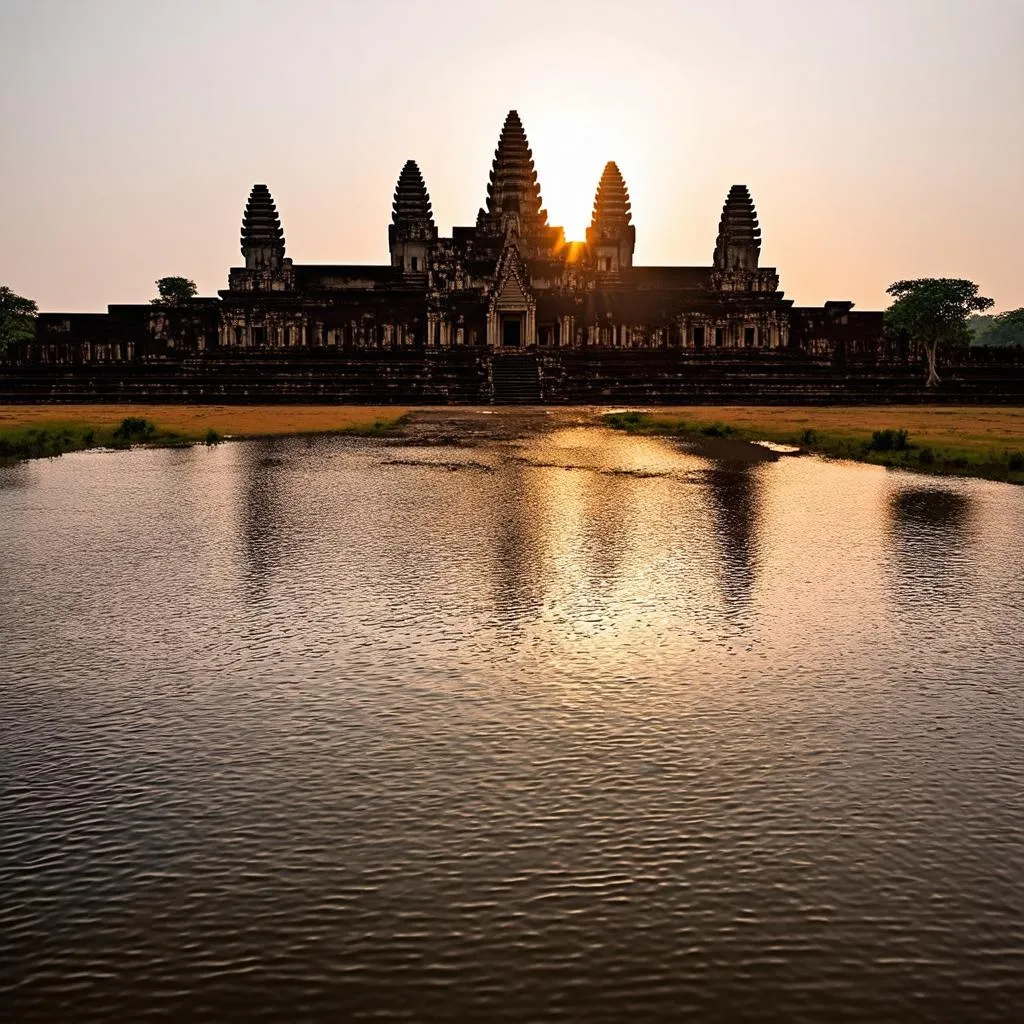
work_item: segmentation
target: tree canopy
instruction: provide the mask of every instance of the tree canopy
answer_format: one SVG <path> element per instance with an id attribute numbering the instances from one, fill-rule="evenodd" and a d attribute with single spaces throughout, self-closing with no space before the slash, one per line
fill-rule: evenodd
<path id="1" fill-rule="evenodd" d="M 895 281 L 886 291 L 895 299 L 886 313 L 886 323 L 896 330 L 904 332 L 912 339 L 923 346 L 928 362 L 927 386 L 932 387 L 940 383 L 936 368 L 938 350 L 969 344 L 971 334 L 968 325 L 968 318 L 972 313 L 984 311 L 993 305 L 992 299 L 978 295 L 978 285 L 963 279 L 939 278 Z"/>
<path id="2" fill-rule="evenodd" d="M 152 300 L 153 304 L 174 306 L 187 304 L 189 300 L 196 295 L 197 287 L 193 281 L 184 277 L 176 276 L 168 276 L 155 281 L 159 293 L 158 297 Z"/>
<path id="3" fill-rule="evenodd" d="M 18 295 L 7 286 L 0 286 L 0 357 L 2 357 L 9 345 L 15 342 L 31 339 L 34 334 L 34 321 L 38 311 L 37 305 L 34 301 Z"/>
<path id="4" fill-rule="evenodd" d="M 999 346 L 1024 345 L 1024 307 L 994 315 L 979 315 L 971 317 L 968 325 L 973 333 L 972 344 Z"/>

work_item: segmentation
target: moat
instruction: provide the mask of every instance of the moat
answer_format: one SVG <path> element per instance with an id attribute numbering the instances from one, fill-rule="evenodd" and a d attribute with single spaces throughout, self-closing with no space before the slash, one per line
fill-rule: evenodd
<path id="1" fill-rule="evenodd" d="M 4 746 L 0 791 L 0 949 L 10 1020 L 668 1020 L 1011 1020 L 1024 994 L 1024 601 L 1024 492 L 1007 484 L 933 478 L 811 458 L 709 460 L 668 439 L 627 436 L 573 418 L 494 411 L 475 433 L 426 419 L 411 439 L 291 438 L 182 449 L 82 453 L 0 469 L 0 711 Z"/>

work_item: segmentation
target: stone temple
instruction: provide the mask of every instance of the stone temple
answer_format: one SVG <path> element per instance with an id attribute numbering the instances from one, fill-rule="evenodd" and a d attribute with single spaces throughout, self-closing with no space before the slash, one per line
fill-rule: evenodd
<path id="1" fill-rule="evenodd" d="M 626 182 L 615 163 L 609 160 L 597 184 L 592 220 L 583 244 L 567 242 L 563 230 L 549 223 L 527 137 L 517 112 L 512 110 L 501 131 L 487 184 L 486 201 L 473 226 L 455 227 L 449 238 L 438 235 L 427 187 L 416 161 L 408 160 L 398 177 L 389 232 L 390 266 L 296 266 L 285 254 L 285 238 L 274 202 L 266 185 L 254 185 L 243 217 L 241 249 L 246 266 L 231 269 L 228 288 L 222 292 L 219 345 L 224 348 L 338 347 L 351 348 L 480 347 L 504 352 L 556 347 L 778 349 L 795 345 L 826 350 L 853 318 L 862 337 L 881 333 L 881 314 L 851 314 L 852 302 L 833 302 L 820 309 L 798 309 L 781 293 L 776 269 L 760 267 L 761 231 L 748 187 L 734 184 L 726 196 L 710 267 L 637 267 L 633 261 L 636 234 Z"/>
<path id="2" fill-rule="evenodd" d="M 398 174 L 388 229 L 389 262 L 378 265 L 297 265 L 287 254 L 281 218 L 267 184 L 253 185 L 241 222 L 242 265 L 229 269 L 227 289 L 177 304 L 110 305 L 105 313 L 42 313 L 33 340 L 9 351 L 1 391 L 9 399 L 99 400 L 476 402 L 483 401 L 812 401 L 900 399 L 920 390 L 912 354 L 884 335 L 882 313 L 854 311 L 850 301 L 830 301 L 819 307 L 798 307 L 780 291 L 778 271 L 761 265 L 761 232 L 751 193 L 744 184 L 728 188 L 708 266 L 638 266 L 633 263 L 636 238 L 627 183 L 615 162 L 608 161 L 596 185 L 592 218 L 584 242 L 567 241 L 563 230 L 549 223 L 530 147 L 519 114 L 513 110 L 504 119 L 476 223 L 439 234 L 423 173 L 411 159 Z"/>

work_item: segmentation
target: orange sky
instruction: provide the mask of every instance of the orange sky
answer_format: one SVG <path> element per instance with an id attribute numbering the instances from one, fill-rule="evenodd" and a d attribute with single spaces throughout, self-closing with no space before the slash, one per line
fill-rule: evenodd
<path id="1" fill-rule="evenodd" d="M 722 202 L 731 183 L 749 185 L 764 229 L 763 263 L 779 268 L 782 288 L 801 304 L 848 297 L 867 309 L 886 305 L 885 286 L 900 277 L 959 276 L 974 279 L 1000 310 L 1024 305 L 1024 131 L 1024 4 L 1018 0 L 806 0 L 630 3 L 438 0 L 430 4 L 384 0 L 180 0 L 167 6 L 127 0 L 6 0 L 0 9 L 0 225 L 0 280 L 48 310 L 99 310 L 109 302 L 146 301 L 160 275 L 186 274 L 208 295 L 226 285 L 227 268 L 237 263 L 240 215 L 253 182 L 270 184 L 295 262 L 386 262 L 391 197 L 402 162 L 412 156 L 423 170 L 440 231 L 473 222 L 484 197 L 491 156 L 507 109 L 518 108 L 531 141 L 549 218 L 579 238 L 587 221 L 603 162 L 617 160 L 633 198 L 638 264 L 709 264 Z"/>

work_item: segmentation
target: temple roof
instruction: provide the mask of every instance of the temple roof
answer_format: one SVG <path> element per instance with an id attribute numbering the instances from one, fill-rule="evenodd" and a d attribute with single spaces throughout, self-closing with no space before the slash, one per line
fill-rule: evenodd
<path id="1" fill-rule="evenodd" d="M 530 148 L 518 113 L 512 109 L 506 117 L 495 153 L 487 191 L 486 217 L 494 227 L 500 228 L 505 215 L 517 215 L 522 233 L 528 233 L 547 226 L 547 213 L 542 207 L 541 193 Z"/>
<path id="2" fill-rule="evenodd" d="M 255 184 L 252 189 L 244 212 L 241 233 L 241 248 L 244 255 L 247 249 L 269 247 L 276 249 L 282 258 L 285 250 L 285 240 L 274 201 L 266 184 Z"/>
<path id="3" fill-rule="evenodd" d="M 626 279 L 628 286 L 645 291 L 705 290 L 710 287 L 711 267 L 677 266 L 644 266 L 630 268 Z"/>
<path id="4" fill-rule="evenodd" d="M 431 202 L 420 170 L 415 161 L 410 159 L 404 164 L 396 186 L 393 203 L 393 221 L 396 225 L 402 222 L 421 221 L 433 225 Z"/>
<path id="5" fill-rule="evenodd" d="M 631 206 L 626 185 L 619 169 L 614 161 L 609 161 L 605 167 L 598 185 L 595 199 L 592 220 L 592 227 L 627 226 L 631 220 Z"/>
<path id="6" fill-rule="evenodd" d="M 304 264 L 295 266 L 296 282 L 298 288 L 313 291 L 326 290 L 355 291 L 364 290 L 372 292 L 383 286 L 402 283 L 401 270 L 391 265 L 328 265 Z"/>
<path id="7" fill-rule="evenodd" d="M 755 209 L 749 190 L 745 185 L 732 185 L 724 204 L 714 256 L 714 266 L 719 269 L 752 269 L 757 267 L 761 244 L 761 234 Z"/>

